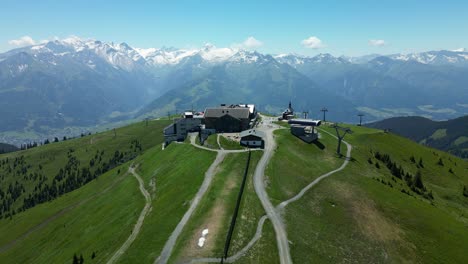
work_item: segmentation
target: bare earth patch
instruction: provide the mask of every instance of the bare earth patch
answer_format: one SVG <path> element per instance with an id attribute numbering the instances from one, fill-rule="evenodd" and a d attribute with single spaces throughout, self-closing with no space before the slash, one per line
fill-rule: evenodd
<path id="1" fill-rule="evenodd" d="M 336 182 L 335 185 L 337 189 L 336 193 L 343 197 L 348 209 L 356 223 L 361 233 L 371 241 L 375 241 L 384 246 L 386 251 L 396 253 L 390 255 L 400 256 L 404 255 L 409 257 L 411 260 L 415 256 L 414 251 L 416 248 L 413 244 L 405 239 L 405 233 L 397 223 L 393 222 L 377 209 L 375 202 L 360 193 L 353 187 L 351 185 L 340 182 Z M 404 258 L 398 258 L 397 262 L 410 262 L 412 261 Z"/>

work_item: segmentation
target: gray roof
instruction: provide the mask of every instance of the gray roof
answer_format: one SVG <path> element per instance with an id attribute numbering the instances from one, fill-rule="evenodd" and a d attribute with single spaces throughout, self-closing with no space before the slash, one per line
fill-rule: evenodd
<path id="1" fill-rule="evenodd" d="M 233 108 L 229 107 L 218 107 L 214 108 L 207 108 L 205 111 L 205 118 L 208 118 L 213 117 L 218 118 L 227 114 L 238 119 L 245 119 L 249 118 L 249 108 L 247 107 L 237 107 Z"/>
<path id="2" fill-rule="evenodd" d="M 257 136 L 263 138 L 265 137 L 265 133 L 262 131 L 261 131 L 254 129 L 251 129 L 247 130 L 240 132 L 240 136 L 241 138 L 247 136 L 252 135 Z"/>

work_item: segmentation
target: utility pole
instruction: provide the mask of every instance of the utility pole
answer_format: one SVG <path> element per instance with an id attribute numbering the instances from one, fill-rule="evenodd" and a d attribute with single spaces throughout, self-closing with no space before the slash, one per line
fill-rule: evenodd
<path id="1" fill-rule="evenodd" d="M 335 128 L 338 139 L 337 153 L 339 156 L 343 156 L 341 154 L 341 143 L 346 134 L 351 134 L 353 133 L 350 128 L 341 127 L 336 124 L 335 124 L 331 127 Z M 341 136 L 340 134 L 340 130 L 344 132 Z"/>
<path id="2" fill-rule="evenodd" d="M 362 117 L 365 115 L 361 113 L 358 114 L 358 115 L 360 119 L 359 122 L 359 126 L 363 125 L 362 124 Z"/>
<path id="3" fill-rule="evenodd" d="M 326 112 L 328 112 L 328 109 L 325 107 L 324 107 L 319 111 L 323 112 L 323 121 L 326 122 Z"/>

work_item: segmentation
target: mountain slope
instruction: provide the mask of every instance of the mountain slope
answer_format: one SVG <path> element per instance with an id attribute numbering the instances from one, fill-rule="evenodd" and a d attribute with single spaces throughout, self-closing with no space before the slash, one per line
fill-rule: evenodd
<path id="1" fill-rule="evenodd" d="M 191 108 L 192 104 L 200 109 L 220 103 L 254 102 L 262 109 L 276 113 L 280 112 L 291 98 L 299 111 L 308 111 L 318 118 L 319 109 L 326 106 L 337 121 L 352 121 L 358 112 L 365 112 L 368 121 L 399 115 L 422 115 L 437 119 L 454 118 L 468 113 L 468 90 L 464 88 L 467 81 L 468 55 L 466 51 L 432 51 L 424 53 L 386 55 L 371 55 L 357 58 L 337 57 L 327 54 L 308 57 L 293 54 L 273 56 L 234 48 L 218 48 L 208 44 L 198 49 L 152 48 L 145 49 L 132 47 L 125 43 L 118 44 L 74 37 L 11 50 L 0 55 L 0 109 L 3 114 L 0 120 L 0 139 L 17 145 L 50 135 L 70 136 L 70 131 L 137 118 L 143 115 L 166 115 L 168 110 Z"/>
<path id="2" fill-rule="evenodd" d="M 365 126 L 381 129 L 391 129 L 391 131 L 395 133 L 421 143 L 425 145 L 445 151 L 464 158 L 468 158 L 468 116 L 462 117 L 446 121 L 433 121 L 429 119 L 421 117 L 399 117 L 391 118 L 368 124 Z"/>
<path id="3" fill-rule="evenodd" d="M 164 115 L 168 111 L 189 109 L 193 106 L 202 110 L 207 106 L 215 106 L 222 103 L 254 103 L 260 109 L 274 113 L 282 111 L 288 101 L 292 100 L 294 106 L 297 111 L 313 110 L 319 106 L 326 105 L 341 106 L 335 108 L 331 115 L 335 118 L 342 120 L 348 118 L 346 111 L 353 109 L 353 105 L 347 101 L 322 89 L 308 78 L 298 72 L 289 65 L 278 63 L 273 57 L 255 52 L 248 52 L 242 51 L 237 53 L 226 62 L 215 66 L 195 80 L 190 80 L 157 99 L 140 112 L 140 114 Z M 318 116 L 319 110 L 312 112 L 310 113 Z"/>

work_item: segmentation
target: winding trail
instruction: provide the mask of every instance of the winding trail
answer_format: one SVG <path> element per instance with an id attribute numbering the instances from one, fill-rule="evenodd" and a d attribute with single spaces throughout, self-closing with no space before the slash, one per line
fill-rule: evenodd
<path id="1" fill-rule="evenodd" d="M 121 247 L 118 249 L 107 263 L 115 263 L 121 256 L 130 246 L 138 235 L 141 229 L 144 220 L 151 207 L 151 197 L 148 191 L 145 189 L 143 180 L 135 171 L 134 167 L 130 166 L 128 170 L 139 182 L 139 188 L 146 201 L 145 205 L 141 212 L 139 217 L 130 235 Z"/>
<path id="2" fill-rule="evenodd" d="M 259 129 L 264 131 L 266 136 L 265 141 L 265 151 L 257 165 L 254 176 L 254 188 L 263 206 L 268 217 L 272 223 L 276 234 L 277 245 L 281 264 L 288 264 L 292 263 L 289 248 L 289 242 L 287 238 L 287 233 L 283 222 L 280 215 L 271 202 L 266 191 L 265 184 L 265 177 L 264 175 L 265 169 L 276 147 L 276 143 L 273 137 L 273 131 L 278 128 L 272 126 L 272 118 L 264 118 L 262 123 L 265 124 Z"/>
<path id="3" fill-rule="evenodd" d="M 298 194 L 287 200 L 282 202 L 275 208 L 275 212 L 278 213 L 282 211 L 285 207 L 291 203 L 296 201 L 303 197 L 306 192 L 325 178 L 330 176 L 344 169 L 348 164 L 351 158 L 352 145 L 347 142 L 343 140 L 347 147 L 347 151 L 345 159 L 343 163 L 339 168 L 324 174 L 320 176 L 301 190 Z M 260 218 L 255 235 L 253 237 L 245 247 L 225 260 L 226 263 L 232 263 L 238 260 L 250 250 L 250 249 L 261 237 L 262 232 L 264 223 L 269 216 L 265 215 Z M 194 259 L 189 263 L 215 263 L 220 262 L 221 258 L 200 258 Z M 335 135 L 321 129 L 320 131 L 328 134 L 333 137 L 337 139 Z"/>
<path id="4" fill-rule="evenodd" d="M 305 193 L 311 188 L 320 182 L 320 181 L 329 176 L 344 169 L 348 164 L 350 160 L 352 147 L 349 143 L 343 140 L 342 142 L 346 144 L 347 148 L 347 152 L 346 155 L 345 160 L 341 166 L 339 168 L 322 175 L 317 178 L 312 182 L 301 190 L 298 194 L 291 198 L 287 200 L 280 203 L 277 207 L 278 211 L 284 208 L 289 204 L 302 198 Z M 336 138 L 336 136 L 326 131 L 322 130 L 321 131 L 326 133 Z"/>
<path id="5" fill-rule="evenodd" d="M 221 135 L 219 134 L 217 134 L 217 143 L 220 149 L 223 150 L 224 150 L 224 149 L 221 144 L 220 141 L 220 139 Z"/>

